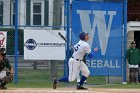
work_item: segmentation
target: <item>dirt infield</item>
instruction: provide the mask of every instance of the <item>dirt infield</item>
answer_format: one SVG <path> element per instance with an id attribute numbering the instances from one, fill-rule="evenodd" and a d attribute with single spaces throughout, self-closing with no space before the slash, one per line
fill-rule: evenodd
<path id="1" fill-rule="evenodd" d="M 11 89 L 4 90 L 0 90 L 0 93 L 140 93 L 140 89 L 120 89 L 106 88 L 90 88 L 87 90 L 77 90 L 74 88 L 59 88 L 55 90 L 48 88 L 9 88 Z"/>

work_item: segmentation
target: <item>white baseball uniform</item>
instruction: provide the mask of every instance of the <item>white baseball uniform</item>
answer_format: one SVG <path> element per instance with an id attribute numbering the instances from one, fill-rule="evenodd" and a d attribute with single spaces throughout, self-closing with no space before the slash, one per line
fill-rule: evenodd
<path id="1" fill-rule="evenodd" d="M 82 75 L 84 75 L 86 77 L 88 77 L 90 73 L 90 71 L 88 69 L 87 65 L 82 61 L 85 54 L 90 54 L 91 53 L 91 49 L 88 43 L 84 41 L 80 40 L 75 46 L 74 44 L 74 52 L 72 56 L 69 60 L 69 64 L 68 62 L 69 68 L 69 81 L 71 82 L 75 80 L 77 76 L 77 74 L 79 73 L 79 69 L 82 73 Z"/>
<path id="2" fill-rule="evenodd" d="M 81 78 L 81 75 L 79 74 L 81 74 L 79 69 L 78 68 L 79 71 L 78 71 L 76 79 L 77 79 L 77 83 L 80 82 Z M 83 82 L 88 82 L 86 80 Z"/>

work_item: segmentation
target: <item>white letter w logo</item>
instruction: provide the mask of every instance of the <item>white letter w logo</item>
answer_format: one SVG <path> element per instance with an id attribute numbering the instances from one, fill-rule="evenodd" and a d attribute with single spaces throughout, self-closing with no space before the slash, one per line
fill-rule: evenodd
<path id="1" fill-rule="evenodd" d="M 116 11 L 107 11 L 109 12 L 103 11 L 93 11 L 93 12 L 90 10 L 77 10 L 78 15 L 79 14 L 81 22 L 82 28 L 82 29 L 84 32 L 88 32 L 91 38 L 91 39 L 89 43 L 92 47 L 93 40 L 92 38 L 94 38 L 96 28 L 96 26 L 98 30 L 99 44 L 100 42 L 101 54 L 104 55 L 105 55 L 108 42 L 108 40 L 110 33 L 112 23 L 113 17 L 115 14 L 116 16 Z M 90 15 L 94 15 L 94 20 L 93 25 L 91 25 L 90 16 Z M 108 15 L 109 15 L 109 19 L 108 26 L 106 23 L 105 16 Z"/>

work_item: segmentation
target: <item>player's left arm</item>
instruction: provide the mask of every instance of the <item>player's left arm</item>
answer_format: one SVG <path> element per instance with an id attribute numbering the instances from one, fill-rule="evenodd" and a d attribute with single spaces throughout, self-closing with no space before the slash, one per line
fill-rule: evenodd
<path id="1" fill-rule="evenodd" d="M 93 52 L 91 49 L 89 45 L 88 45 L 85 50 L 86 50 L 86 52 L 89 58 L 92 58 L 98 50 L 98 48 L 96 48 L 98 47 L 94 48 Z"/>

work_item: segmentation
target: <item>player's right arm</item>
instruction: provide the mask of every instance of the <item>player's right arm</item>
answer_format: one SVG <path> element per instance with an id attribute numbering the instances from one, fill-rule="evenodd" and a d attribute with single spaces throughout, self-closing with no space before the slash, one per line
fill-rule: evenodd
<path id="1" fill-rule="evenodd" d="M 126 53 L 126 57 L 129 63 L 130 59 L 129 61 L 130 55 L 130 49 L 128 49 Z"/>

